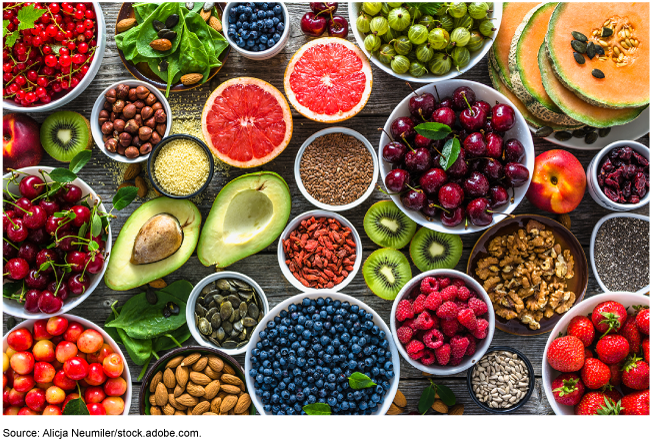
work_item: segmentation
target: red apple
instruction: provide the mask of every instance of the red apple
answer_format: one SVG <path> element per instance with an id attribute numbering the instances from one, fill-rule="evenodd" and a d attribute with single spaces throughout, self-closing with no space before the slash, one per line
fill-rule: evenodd
<path id="1" fill-rule="evenodd" d="M 24 167 L 35 166 L 39 164 L 42 158 L 44 150 L 41 145 L 40 138 L 40 129 L 38 123 L 33 119 L 27 115 L 15 113 L 11 113 L 3 115 L 3 164 L 5 173 L 10 168 L 16 169 Z"/>
<path id="2" fill-rule="evenodd" d="M 579 205 L 584 195 L 586 187 L 586 176 L 582 165 L 575 156 L 564 150 L 557 149 L 544 152 L 536 157 L 534 170 L 531 183 L 527 193 L 528 200 L 539 209 L 558 214 L 571 212 Z"/>

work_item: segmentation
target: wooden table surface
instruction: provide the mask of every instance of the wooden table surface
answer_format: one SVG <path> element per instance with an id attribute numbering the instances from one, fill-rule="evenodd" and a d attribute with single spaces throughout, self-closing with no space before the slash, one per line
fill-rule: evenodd
<path id="1" fill-rule="evenodd" d="M 300 30 L 299 19 L 308 9 L 307 3 L 288 5 L 292 23 L 290 40 L 280 54 L 267 61 L 253 61 L 242 57 L 233 49 L 223 68 L 210 82 L 189 92 L 172 95 L 169 103 L 181 108 L 173 112 L 174 120 L 200 118 L 204 103 L 212 90 L 225 80 L 240 76 L 253 76 L 269 82 L 282 91 L 284 71 L 293 53 L 308 40 Z M 263 170 L 273 171 L 281 175 L 289 184 L 292 198 L 291 218 L 314 208 L 300 193 L 295 183 L 293 169 L 295 155 L 302 144 L 311 134 L 329 126 L 306 119 L 293 110 L 294 130 L 290 144 L 279 157 L 259 169 L 241 170 L 233 168 L 216 173 L 208 189 L 197 204 L 205 220 L 218 191 L 231 179 L 247 172 Z M 404 82 L 385 73 L 373 65 L 373 91 L 365 108 L 355 117 L 338 124 L 361 132 L 377 148 L 379 143 L 378 127 L 383 127 L 393 108 L 411 91 Z M 108 29 L 106 52 L 100 69 L 91 85 L 74 101 L 61 109 L 78 111 L 89 118 L 93 104 L 103 89 L 119 80 L 132 78 L 121 61 L 116 48 L 113 32 L 120 3 L 101 3 Z M 291 296 L 300 293 L 283 276 L 278 265 L 275 243 L 259 253 L 240 261 L 227 268 L 253 277 L 263 289 L 272 307 Z M 547 335 L 528 337 L 515 336 L 496 330 L 491 344 L 513 347 L 523 352 L 532 362 L 537 380 L 532 398 L 516 414 L 553 414 L 541 385 L 541 363 Z M 121 181 L 116 176 L 114 163 L 95 146 L 90 163 L 79 174 L 106 201 L 110 210 L 110 201 Z M 110 304 L 117 300 L 120 305 L 142 289 L 121 292 L 111 291 L 102 282 L 87 300 L 70 312 L 101 325 L 110 313 Z M 571 215 L 572 229 L 588 256 L 590 236 L 597 221 L 611 212 L 601 207 L 587 193 L 579 206 Z M 428 379 L 402 359 L 399 388 L 408 400 L 407 413 L 415 410 L 422 391 L 429 383 Z M 379 298 L 369 291 L 360 272 L 343 292 L 362 300 L 388 322 L 392 303 Z M 364 215 L 372 204 L 387 197 L 377 190 L 365 203 L 342 214 L 354 224 L 362 239 L 364 259 L 378 247 L 365 235 L 362 224 Z M 455 392 L 458 402 L 465 404 L 465 414 L 487 414 L 470 399 L 465 372 L 457 375 L 435 378 L 435 382 L 449 386 Z M 194 254 L 185 265 L 164 279 L 169 283 L 184 278 L 195 284 L 214 271 L 214 267 L 204 267 Z M 486 58 L 459 78 L 490 84 Z M 464 248 L 462 257 L 456 268 L 464 272 L 470 252 L 480 233 L 462 236 Z M 138 414 L 139 383 L 135 381 L 141 368 L 129 361 L 134 388 L 130 414 Z M 130 213 L 138 207 L 141 201 L 137 200 L 119 214 L 112 224 L 114 239 Z M 595 152 L 571 150 L 586 169 Z M 558 147 L 546 141 L 535 139 L 536 154 Z M 516 214 L 540 212 L 525 199 L 516 210 Z M 602 293 L 591 272 L 586 296 Z M 48 156 L 41 165 L 56 166 L 60 165 Z M 347 5 L 341 2 L 339 12 L 347 17 Z M 47 114 L 33 113 L 40 123 Z M 648 135 L 639 140 L 648 145 Z M 235 357 L 243 365 L 244 355 Z M 185 345 L 195 345 L 191 337 Z M 648 216 L 647 208 L 638 212 Z M 413 265 L 413 274 L 420 273 Z M 351 31 L 348 39 L 355 41 Z M 4 322 L 9 317 L 3 313 Z"/>

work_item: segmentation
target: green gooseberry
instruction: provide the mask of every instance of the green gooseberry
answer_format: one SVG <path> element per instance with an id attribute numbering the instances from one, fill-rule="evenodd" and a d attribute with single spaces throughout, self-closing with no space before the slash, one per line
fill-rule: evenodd
<path id="1" fill-rule="evenodd" d="M 373 52 L 377 50 L 381 45 L 381 39 L 377 36 L 374 34 L 370 34 L 365 37 L 364 42 L 364 46 L 367 51 L 372 53 Z"/>
<path id="2" fill-rule="evenodd" d="M 426 27 L 428 29 L 426 30 L 431 30 L 434 26 L 434 22 L 435 22 L 434 18 L 430 15 L 424 15 L 419 21 L 418 19 L 418 24 L 420 24 Z"/>
<path id="3" fill-rule="evenodd" d="M 468 14 L 474 19 L 484 19 L 487 15 L 489 8 L 488 4 L 485 2 L 474 2 L 469 5 L 468 10 Z"/>
<path id="4" fill-rule="evenodd" d="M 459 18 L 466 14 L 467 12 L 467 5 L 463 2 L 452 2 L 449 6 L 447 10 L 447 12 L 451 17 L 455 18 Z"/>
<path id="5" fill-rule="evenodd" d="M 359 32 L 366 34 L 370 31 L 370 20 L 369 16 L 363 13 L 362 13 L 357 17 L 356 24 L 357 28 Z"/>
<path id="6" fill-rule="evenodd" d="M 426 63 L 431 60 L 435 52 L 430 43 L 425 43 L 417 47 L 415 52 L 417 60 L 423 63 Z"/>
<path id="7" fill-rule="evenodd" d="M 470 34 L 470 39 L 467 45 L 466 46 L 470 52 L 474 52 L 478 50 L 482 47 L 484 42 L 484 38 L 480 33 L 480 32 L 475 31 L 471 31 Z"/>
<path id="8" fill-rule="evenodd" d="M 378 14 L 381 10 L 382 6 L 382 2 L 363 2 L 362 6 L 362 10 L 372 16 L 374 16 Z"/>
<path id="9" fill-rule="evenodd" d="M 385 44 L 380 47 L 378 58 L 381 63 L 389 65 L 393 57 L 397 54 L 394 48 L 389 44 Z"/>
<path id="10" fill-rule="evenodd" d="M 390 27 L 391 28 L 398 31 L 402 31 L 406 29 L 410 25 L 411 19 L 410 13 L 404 8 L 400 7 L 393 9 L 389 12 L 387 20 Z"/>
<path id="11" fill-rule="evenodd" d="M 454 20 L 448 15 L 442 15 L 439 20 L 441 27 L 447 31 L 447 32 L 451 32 L 454 28 Z"/>
<path id="12" fill-rule="evenodd" d="M 468 44 L 470 37 L 470 31 L 464 27 L 460 27 L 454 29 L 450 35 L 450 41 L 456 44 L 456 46 L 461 47 L 465 46 Z"/>
<path id="13" fill-rule="evenodd" d="M 472 28 L 474 23 L 474 19 L 468 15 L 464 15 L 464 16 L 454 19 L 454 28 L 462 27 L 467 29 L 471 29 Z"/>
<path id="14" fill-rule="evenodd" d="M 393 29 L 389 27 L 389 29 L 385 34 L 381 36 L 381 38 L 385 43 L 389 43 L 393 40 L 403 35 L 402 34 L 402 33 Z"/>
<path id="15" fill-rule="evenodd" d="M 412 44 L 409 39 L 405 36 L 401 36 L 392 41 L 393 46 L 398 55 L 405 55 L 412 51 Z"/>
<path id="16" fill-rule="evenodd" d="M 380 14 L 385 17 L 387 17 L 391 9 L 388 5 L 387 3 L 382 3 L 382 8 Z"/>
<path id="17" fill-rule="evenodd" d="M 454 63 L 460 71 L 460 68 L 465 67 L 469 63 L 470 59 L 470 54 L 469 50 L 465 47 L 455 47 L 451 53 L 451 57 Z"/>
<path id="18" fill-rule="evenodd" d="M 413 44 L 417 45 L 422 44 L 427 41 L 429 32 L 425 26 L 417 24 L 410 27 L 408 31 L 408 38 Z"/>
<path id="19" fill-rule="evenodd" d="M 491 36 L 494 32 L 496 29 L 493 24 L 490 20 L 484 20 L 479 26 L 479 32 L 483 35 L 487 37 Z"/>
<path id="20" fill-rule="evenodd" d="M 370 31 L 379 36 L 383 35 L 388 31 L 389 27 L 388 22 L 386 18 L 382 16 L 375 16 L 370 22 Z"/>
<path id="21" fill-rule="evenodd" d="M 407 4 L 407 7 L 411 15 L 415 21 L 418 21 L 422 16 L 423 15 L 421 11 L 418 7 L 413 7 Z"/>
<path id="22" fill-rule="evenodd" d="M 402 6 L 403 3 L 401 2 L 387 2 L 388 6 L 390 6 L 392 8 L 397 8 L 401 6 Z"/>
<path id="23" fill-rule="evenodd" d="M 443 52 L 436 52 L 429 64 L 429 73 L 436 75 L 443 75 L 447 73 L 451 70 L 452 65 L 452 61 L 451 57 L 447 54 Z"/>
<path id="24" fill-rule="evenodd" d="M 406 55 L 407 59 L 408 58 L 410 62 L 414 62 L 418 61 L 416 54 L 417 53 L 413 50 Z"/>
<path id="25" fill-rule="evenodd" d="M 420 77 L 424 75 L 427 71 L 426 67 L 421 63 L 417 61 L 410 63 L 409 72 L 410 74 L 415 77 Z"/>
<path id="26" fill-rule="evenodd" d="M 447 12 L 447 8 L 446 8 L 443 3 L 437 10 L 435 14 L 433 14 L 439 17 L 444 16 Z"/>
<path id="27" fill-rule="evenodd" d="M 442 28 L 435 28 L 429 32 L 428 41 L 431 45 L 434 50 L 442 50 L 446 48 L 450 41 L 450 37 L 448 32 Z"/>
<path id="28" fill-rule="evenodd" d="M 391 61 L 391 67 L 394 72 L 398 74 L 402 74 L 408 71 L 410 67 L 410 62 L 408 58 L 402 55 L 395 55 Z"/>

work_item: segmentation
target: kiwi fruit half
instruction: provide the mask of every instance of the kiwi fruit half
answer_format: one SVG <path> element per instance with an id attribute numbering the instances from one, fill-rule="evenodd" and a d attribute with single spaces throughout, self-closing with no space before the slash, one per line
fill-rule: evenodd
<path id="1" fill-rule="evenodd" d="M 417 228 L 416 223 L 405 215 L 397 206 L 394 202 L 386 200 L 375 203 L 369 209 L 364 218 L 363 224 L 365 232 L 373 242 L 382 247 L 388 247 L 398 249 L 405 247 L 411 240 Z"/>
<path id="2" fill-rule="evenodd" d="M 47 153 L 55 159 L 61 162 L 69 162 L 80 152 L 91 147 L 92 139 L 89 121 L 79 113 L 71 111 L 60 111 L 54 113 L 47 117 L 41 126 L 40 133 L 40 139 L 43 147 Z"/>
<path id="3" fill-rule="evenodd" d="M 395 249 L 389 248 L 382 248 L 372 253 L 366 260 L 363 267 L 362 272 L 366 283 L 372 292 L 380 298 L 388 300 L 394 300 L 402 288 L 412 277 L 411 267 L 405 255 L 401 252 Z"/>
<path id="4" fill-rule="evenodd" d="M 461 238 L 455 235 L 438 232 L 423 227 L 419 229 L 412 239 L 410 246 L 410 255 L 416 267 L 423 272 L 435 269 L 453 269 L 458 263 L 462 254 L 463 247 Z"/>

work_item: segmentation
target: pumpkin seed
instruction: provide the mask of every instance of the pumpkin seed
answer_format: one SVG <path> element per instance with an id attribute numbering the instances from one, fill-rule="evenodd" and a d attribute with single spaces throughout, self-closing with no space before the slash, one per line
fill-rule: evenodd
<path id="1" fill-rule="evenodd" d="M 611 127 L 606 127 L 608 128 L 602 128 L 598 130 L 598 135 L 601 137 L 606 137 L 611 131 Z"/>
<path id="2" fill-rule="evenodd" d="M 592 132 L 592 133 L 587 134 L 585 138 L 585 143 L 588 144 L 593 144 L 598 139 L 598 135 L 596 132 Z"/>
<path id="3" fill-rule="evenodd" d="M 167 18 L 165 22 L 165 26 L 169 29 L 173 28 L 179 21 L 179 16 L 176 14 L 172 14 Z"/>
<path id="4" fill-rule="evenodd" d="M 168 63 L 166 60 L 162 60 L 159 64 L 158 67 L 161 72 L 167 71 L 168 67 Z"/>
<path id="5" fill-rule="evenodd" d="M 595 127 L 589 126 L 585 126 L 581 128 L 587 133 L 590 133 L 595 131 L 596 129 Z"/>
<path id="6" fill-rule="evenodd" d="M 566 141 L 570 139 L 571 139 L 572 135 L 573 134 L 567 131 L 557 131 L 559 132 L 555 132 L 554 136 L 557 140 L 562 141 Z"/>
<path id="7" fill-rule="evenodd" d="M 177 33 L 174 31 L 170 31 L 172 30 L 165 32 L 162 38 L 172 41 L 177 37 Z"/>
<path id="8" fill-rule="evenodd" d="M 572 132 L 573 136 L 577 138 L 584 138 L 586 135 L 587 134 L 585 130 L 583 129 L 577 129 Z"/>
<path id="9" fill-rule="evenodd" d="M 199 322 L 199 326 L 198 327 L 200 332 L 205 335 L 211 335 L 212 331 L 212 329 L 210 323 L 207 319 L 203 318 L 201 318 Z"/>
<path id="10" fill-rule="evenodd" d="M 586 52 L 587 56 L 591 59 L 593 59 L 596 54 L 596 47 L 593 42 L 589 42 L 587 46 Z"/>
<path id="11" fill-rule="evenodd" d="M 167 32 L 171 32 L 170 31 L 168 28 L 164 28 L 157 32 L 158 39 L 159 38 L 164 38 L 164 36 Z"/>
<path id="12" fill-rule="evenodd" d="M 598 45 L 594 45 L 595 47 L 596 54 L 600 55 L 604 55 L 605 53 L 604 48 Z"/>
<path id="13" fill-rule="evenodd" d="M 248 305 L 244 302 L 242 302 L 239 307 L 239 313 L 241 318 L 245 318 L 247 314 L 248 310 Z"/>
<path id="14" fill-rule="evenodd" d="M 571 34 L 575 40 L 586 43 L 588 41 L 587 37 L 583 34 L 577 31 L 572 31 Z"/>
<path id="15" fill-rule="evenodd" d="M 220 314 L 216 313 L 212 316 L 210 322 L 213 329 L 218 329 L 221 325 L 221 319 Z"/>
<path id="16" fill-rule="evenodd" d="M 585 59 L 584 56 L 579 53 L 575 52 L 574 51 L 573 55 L 576 62 L 580 64 L 584 64 L 585 63 Z"/>
<path id="17" fill-rule="evenodd" d="M 259 315 L 259 309 L 256 304 L 250 304 L 248 308 L 248 316 L 249 316 L 254 319 L 258 319 Z"/>
<path id="18" fill-rule="evenodd" d="M 191 11 L 194 7 L 194 2 L 186 2 L 185 5 L 186 8 Z"/>
<path id="19" fill-rule="evenodd" d="M 153 28 L 158 32 L 164 29 L 165 28 L 165 24 L 161 21 L 157 20 L 153 20 L 152 23 Z"/>
<path id="20" fill-rule="evenodd" d="M 596 78 L 602 79 L 606 77 L 605 76 L 603 72 L 601 70 L 597 69 L 593 69 L 591 73 L 592 73 L 592 77 L 593 76 Z"/>
<path id="21" fill-rule="evenodd" d="M 225 334 L 229 334 L 232 332 L 233 326 L 229 321 L 224 321 L 226 322 L 222 322 L 222 326 L 221 328 L 227 333 Z"/>
<path id="22" fill-rule="evenodd" d="M 239 342 L 241 343 L 237 344 L 237 348 L 240 348 L 246 345 L 248 341 L 242 341 L 244 342 Z"/>
<path id="23" fill-rule="evenodd" d="M 575 52 L 582 54 L 586 53 L 586 45 L 584 42 L 577 40 L 571 40 L 571 45 Z"/>
<path id="24" fill-rule="evenodd" d="M 219 348 L 221 348 L 221 345 L 218 340 L 215 339 L 211 337 L 207 339 L 209 339 L 210 343 L 211 342 L 216 346 Z"/>
<path id="25" fill-rule="evenodd" d="M 222 328 L 224 327 L 220 327 L 217 331 L 217 339 L 221 341 L 222 340 L 225 338 L 226 334 L 224 329 Z"/>
<path id="26" fill-rule="evenodd" d="M 233 329 L 237 331 L 237 333 L 241 333 L 243 331 L 244 325 L 242 321 L 238 321 L 233 324 Z"/>
<path id="27" fill-rule="evenodd" d="M 551 127 L 547 126 L 545 126 L 538 128 L 535 132 L 535 136 L 540 137 L 546 137 L 550 136 L 553 132 L 554 131 Z"/>
<path id="28" fill-rule="evenodd" d="M 145 296 L 146 296 L 146 299 L 149 304 L 154 305 L 157 303 L 158 299 L 157 294 L 152 289 L 148 289 Z"/>
<path id="29" fill-rule="evenodd" d="M 222 345 L 223 348 L 228 349 L 232 349 L 237 348 L 237 344 L 238 345 L 235 341 L 230 340 L 226 340 Z"/>
<path id="30" fill-rule="evenodd" d="M 197 313 L 200 318 L 202 318 L 206 316 L 207 311 L 204 307 L 199 304 L 197 304 L 195 308 L 195 312 Z"/>
<path id="31" fill-rule="evenodd" d="M 243 319 L 243 325 L 247 327 L 252 327 L 257 325 L 257 321 L 254 319 L 250 317 L 247 317 Z"/>
<path id="32" fill-rule="evenodd" d="M 231 294 L 225 299 L 228 301 L 229 301 L 234 309 L 238 308 L 241 303 L 241 301 L 238 296 Z"/>
<path id="33" fill-rule="evenodd" d="M 215 2 L 205 2 L 203 6 L 203 11 L 208 12 L 212 10 L 214 8 Z"/>
<path id="34" fill-rule="evenodd" d="M 225 279 L 221 278 L 223 279 L 219 279 L 216 283 L 216 287 L 217 286 L 219 290 L 223 290 L 228 291 L 230 290 L 230 286 L 229 282 Z"/>
<path id="35" fill-rule="evenodd" d="M 602 37 L 606 38 L 611 36 L 613 35 L 613 31 L 611 28 L 607 27 L 603 27 L 601 33 Z"/>

